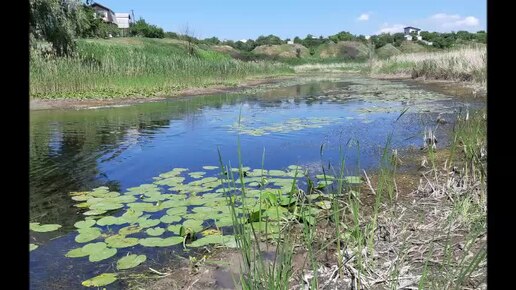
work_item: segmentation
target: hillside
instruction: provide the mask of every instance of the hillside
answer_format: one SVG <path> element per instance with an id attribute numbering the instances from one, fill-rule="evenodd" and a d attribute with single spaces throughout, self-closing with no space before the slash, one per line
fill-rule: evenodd
<path id="1" fill-rule="evenodd" d="M 360 42 L 354 41 L 341 41 L 337 43 L 330 42 L 323 44 L 317 49 L 316 54 L 321 58 L 333 58 L 356 59 L 363 59 L 368 57 L 369 51 L 368 47 L 364 44 Z"/>
<path id="2" fill-rule="evenodd" d="M 299 48 L 300 58 L 309 57 L 309 50 L 301 44 L 283 44 L 281 45 L 264 45 L 256 47 L 252 52 L 258 55 L 265 55 L 270 57 L 291 58 L 296 58 Z"/>

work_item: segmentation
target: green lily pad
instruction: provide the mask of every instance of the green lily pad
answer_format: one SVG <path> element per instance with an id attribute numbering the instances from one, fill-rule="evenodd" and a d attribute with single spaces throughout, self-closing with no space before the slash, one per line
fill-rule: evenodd
<path id="1" fill-rule="evenodd" d="M 125 219 L 112 216 L 107 216 L 102 218 L 97 221 L 97 224 L 101 226 L 116 225 L 121 225 L 127 223 L 127 222 Z"/>
<path id="2" fill-rule="evenodd" d="M 144 255 L 138 255 L 132 254 L 123 257 L 117 261 L 117 269 L 120 270 L 128 269 L 133 268 L 137 266 L 146 261 L 146 256 Z"/>
<path id="3" fill-rule="evenodd" d="M 117 253 L 117 249 L 113 248 L 105 248 L 101 250 L 93 253 L 89 255 L 89 261 L 91 262 L 95 262 L 107 259 L 113 256 Z"/>
<path id="4" fill-rule="evenodd" d="M 165 229 L 160 227 L 155 227 L 157 228 L 150 228 L 146 230 L 146 233 L 150 236 L 158 236 L 162 235 L 165 231 Z"/>
<path id="5" fill-rule="evenodd" d="M 220 168 L 217 166 L 203 166 L 202 168 L 206 170 L 214 170 Z"/>
<path id="6" fill-rule="evenodd" d="M 170 216 L 179 216 L 186 215 L 187 211 L 187 207 L 182 205 L 182 207 L 172 208 L 166 211 L 166 214 Z"/>
<path id="7" fill-rule="evenodd" d="M 179 235 L 180 231 L 180 230 L 182 226 L 181 224 L 177 224 L 175 225 L 171 225 L 167 227 L 167 230 L 176 234 Z"/>
<path id="8" fill-rule="evenodd" d="M 181 216 L 177 215 L 165 215 L 160 218 L 161 223 L 162 222 L 168 224 L 175 222 L 179 222 L 182 218 Z"/>
<path id="9" fill-rule="evenodd" d="M 347 176 L 345 177 L 344 178 L 344 182 L 348 183 L 349 184 L 361 184 L 363 181 L 361 177 L 359 176 Z"/>
<path id="10" fill-rule="evenodd" d="M 235 237 L 231 235 L 224 236 L 220 235 L 210 235 L 203 237 L 194 241 L 188 246 L 193 247 L 198 247 L 205 246 L 211 244 L 223 245 L 228 247 L 235 248 L 237 247 L 236 240 L 235 242 Z"/>
<path id="11" fill-rule="evenodd" d="M 284 177 L 288 176 L 287 172 L 280 170 L 269 170 L 268 175 L 273 176 Z"/>
<path id="12" fill-rule="evenodd" d="M 85 245 L 81 248 L 82 250 L 82 252 L 86 253 L 89 255 L 100 251 L 106 248 L 107 248 L 107 244 L 104 242 L 97 242 L 95 243 L 90 243 Z"/>
<path id="13" fill-rule="evenodd" d="M 140 242 L 138 238 L 128 237 L 123 236 L 125 235 L 118 234 L 109 237 L 105 239 L 105 241 L 109 247 L 116 248 L 122 248 L 131 247 L 136 245 Z"/>
<path id="14" fill-rule="evenodd" d="M 161 222 L 159 219 L 155 219 L 139 218 L 138 221 L 139 226 L 142 228 L 146 228 L 153 227 L 157 225 Z"/>
<path id="15" fill-rule="evenodd" d="M 198 178 L 202 178 L 206 173 L 207 172 L 191 172 L 187 174 L 190 176 L 190 177 L 198 179 Z"/>
<path id="16" fill-rule="evenodd" d="M 120 235 L 128 235 L 140 232 L 143 228 L 137 225 L 130 225 L 132 226 L 127 226 L 123 228 L 120 229 L 119 232 Z"/>
<path id="17" fill-rule="evenodd" d="M 93 240 L 97 238 L 101 235 L 101 233 L 100 229 L 96 228 L 85 228 L 81 229 L 78 229 L 79 235 L 78 234 L 75 238 L 75 241 L 79 243 L 85 243 Z"/>
<path id="18" fill-rule="evenodd" d="M 82 257 L 88 256 L 89 254 L 83 251 L 83 249 L 82 247 L 80 248 L 73 249 L 69 251 L 65 254 L 65 257 L 73 258 Z"/>
<path id="19" fill-rule="evenodd" d="M 124 220 L 128 223 L 133 223 L 137 222 L 138 218 L 144 213 L 142 211 L 138 211 L 131 208 L 130 208 L 119 218 Z"/>
<path id="20" fill-rule="evenodd" d="M 86 280 L 82 282 L 82 285 L 86 287 L 99 287 L 107 285 L 112 283 L 117 280 L 117 275 L 113 273 L 104 273 L 87 280 Z"/>
<path id="21" fill-rule="evenodd" d="M 330 175 L 318 174 L 320 175 L 316 175 L 316 178 L 322 180 L 331 180 L 335 179 L 335 177 Z"/>
<path id="22" fill-rule="evenodd" d="M 153 238 L 148 238 L 140 239 L 139 241 L 140 245 L 147 247 L 166 247 L 175 245 L 179 244 L 183 242 L 183 238 L 181 237 L 177 237 L 161 238 L 151 237 Z"/>
<path id="23" fill-rule="evenodd" d="M 215 219 L 215 223 L 217 226 L 218 227 L 232 226 L 233 225 L 233 221 L 231 217 L 232 216 L 225 216 L 227 217 L 222 217 L 218 219 Z"/>
<path id="24" fill-rule="evenodd" d="M 89 228 L 95 225 L 96 221 L 92 219 L 88 220 L 87 220 L 76 222 L 74 225 L 75 227 L 79 229 L 85 228 Z"/>
<path id="25" fill-rule="evenodd" d="M 29 246 L 29 250 L 30 252 L 38 248 L 39 246 L 35 244 L 30 243 Z"/>
<path id="26" fill-rule="evenodd" d="M 107 210 L 90 210 L 85 212 L 82 214 L 88 216 L 95 215 L 101 215 L 107 212 L 105 211 Z"/>
<path id="27" fill-rule="evenodd" d="M 30 223 L 30 230 L 37 232 L 47 232 L 54 231 L 62 227 L 61 225 L 57 224 L 50 224 L 40 225 L 40 223 Z"/>
<path id="28" fill-rule="evenodd" d="M 300 171 L 304 169 L 300 166 L 296 165 L 291 165 L 287 167 L 289 168 L 288 169 L 295 171 L 297 170 Z"/>
<path id="29" fill-rule="evenodd" d="M 90 209 L 95 210 L 101 210 L 108 211 L 122 208 L 123 206 L 123 204 L 118 203 L 104 202 L 101 202 L 93 204 L 90 207 Z"/>
<path id="30" fill-rule="evenodd" d="M 203 230 L 203 226 L 202 225 L 203 221 L 201 220 L 196 220 L 190 219 L 185 221 L 184 221 L 182 225 L 186 228 L 191 228 L 194 232 L 198 232 Z"/>

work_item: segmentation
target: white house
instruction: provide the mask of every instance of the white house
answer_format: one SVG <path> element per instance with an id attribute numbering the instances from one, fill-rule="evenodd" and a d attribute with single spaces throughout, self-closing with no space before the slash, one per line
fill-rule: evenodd
<path id="1" fill-rule="evenodd" d="M 294 41 L 293 40 L 289 40 L 288 39 L 287 44 L 294 44 Z"/>
<path id="2" fill-rule="evenodd" d="M 421 29 L 409 26 L 404 28 L 404 35 L 407 40 L 412 40 L 413 38 L 413 33 L 415 33 L 418 40 L 422 40 L 422 38 L 420 35 L 420 33 Z"/>
<path id="3" fill-rule="evenodd" d="M 130 24 L 131 22 L 132 24 L 132 19 L 130 13 L 115 13 L 116 18 L 116 22 L 118 26 L 118 27 L 122 29 L 129 28 Z"/>

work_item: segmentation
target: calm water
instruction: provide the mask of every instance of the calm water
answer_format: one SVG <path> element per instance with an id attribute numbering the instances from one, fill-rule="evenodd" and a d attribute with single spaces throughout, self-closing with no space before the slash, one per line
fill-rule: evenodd
<path id="1" fill-rule="evenodd" d="M 30 254 L 31 289 L 79 289 L 81 281 L 103 272 L 115 271 L 116 258 L 132 250 L 123 248 L 114 258 L 92 264 L 85 258 L 64 258 L 65 253 L 78 246 L 74 240 L 75 234 L 73 224 L 84 218 L 67 193 L 74 191 L 88 190 L 104 185 L 115 191 L 121 192 L 128 188 L 153 181 L 153 177 L 177 167 L 198 171 L 205 165 L 218 165 L 218 147 L 225 164 L 238 165 L 237 148 L 239 135 L 244 165 L 260 169 L 265 149 L 265 169 L 284 169 L 291 164 L 304 165 L 313 173 L 329 163 L 337 165 L 340 152 L 344 152 L 347 170 L 354 174 L 359 168 L 375 169 L 389 134 L 393 133 L 392 146 L 401 150 L 421 147 L 424 127 L 436 128 L 436 116 L 440 111 L 450 122 L 458 110 L 482 104 L 466 103 L 456 98 L 430 92 L 398 82 L 376 81 L 344 76 L 330 81 L 316 80 L 236 94 L 191 97 L 125 107 L 84 110 L 31 111 L 30 131 L 30 221 L 64 225 L 59 231 L 48 233 L 31 233 L 31 242 L 41 245 Z M 175 248 L 145 248 L 138 246 L 138 253 L 145 253 L 148 257 L 145 267 L 158 267 L 172 251 L 182 254 Z M 260 136 L 236 133 L 235 125 L 240 118 L 241 125 L 251 129 L 262 128 L 280 128 L 274 132 Z M 290 121 L 308 125 L 312 120 L 326 120 L 320 127 L 289 131 Z M 453 123 L 437 127 L 438 147 L 446 145 L 446 135 Z M 400 114 L 407 106 L 408 111 L 399 119 Z M 114 284 L 107 287 L 115 289 L 120 285 Z"/>

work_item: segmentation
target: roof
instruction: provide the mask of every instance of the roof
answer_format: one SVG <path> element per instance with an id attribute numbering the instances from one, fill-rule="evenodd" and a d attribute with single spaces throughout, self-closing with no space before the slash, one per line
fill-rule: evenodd
<path id="1" fill-rule="evenodd" d="M 118 17 L 123 18 L 131 18 L 130 13 L 115 13 L 115 15 L 118 19 Z"/>
<path id="2" fill-rule="evenodd" d="M 408 29 L 421 30 L 421 29 L 414 27 L 408 26 L 403 29 Z"/>
<path id="3" fill-rule="evenodd" d="M 89 6 L 92 7 L 96 6 L 104 9 L 107 10 L 112 11 L 110 12 L 114 13 L 113 10 L 112 10 L 109 8 L 96 2 L 93 3 Z"/>

